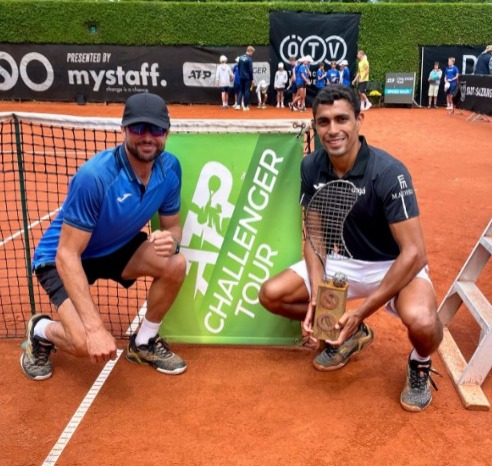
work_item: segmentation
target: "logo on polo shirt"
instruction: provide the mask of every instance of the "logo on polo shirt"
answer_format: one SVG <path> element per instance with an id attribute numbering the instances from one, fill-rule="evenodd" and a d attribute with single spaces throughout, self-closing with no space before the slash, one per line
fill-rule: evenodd
<path id="1" fill-rule="evenodd" d="M 132 195 L 131 193 L 124 193 L 126 194 L 121 195 L 123 196 L 117 197 L 117 201 L 120 203 L 123 203 L 126 199 Z"/>

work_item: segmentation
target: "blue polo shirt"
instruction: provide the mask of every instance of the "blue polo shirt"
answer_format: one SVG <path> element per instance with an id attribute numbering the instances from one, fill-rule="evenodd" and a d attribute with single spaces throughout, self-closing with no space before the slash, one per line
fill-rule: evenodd
<path id="1" fill-rule="evenodd" d="M 370 261 L 394 260 L 399 254 L 399 248 L 391 233 L 388 225 L 419 216 L 419 211 L 417 201 L 410 174 L 401 162 L 382 150 L 368 145 L 363 137 L 360 137 L 361 145 L 354 167 L 342 178 L 350 181 L 357 187 L 359 197 L 344 223 L 344 238 L 348 249 L 355 259 Z M 313 195 L 323 184 L 339 178 L 333 168 L 325 150 L 321 148 L 305 156 L 301 164 L 301 195 L 300 202 L 303 207 L 307 207 Z"/>
<path id="2" fill-rule="evenodd" d="M 59 213 L 45 233 L 35 250 L 33 262 L 34 269 L 42 265 L 54 264 L 63 222 L 80 230 L 92 233 L 87 247 L 82 254 L 82 259 L 101 257 L 113 253 L 131 240 L 149 221 L 157 211 L 161 215 L 173 215 L 178 213 L 180 209 L 181 171 L 180 163 L 174 155 L 165 151 L 155 160 L 147 187 L 142 184 L 133 171 L 123 146 L 102 151 L 83 164 L 70 181 L 68 193 Z"/>

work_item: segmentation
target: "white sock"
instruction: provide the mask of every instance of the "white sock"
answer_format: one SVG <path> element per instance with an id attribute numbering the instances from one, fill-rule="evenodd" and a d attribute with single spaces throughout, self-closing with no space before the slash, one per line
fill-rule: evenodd
<path id="1" fill-rule="evenodd" d="M 430 356 L 424 357 L 420 356 L 414 348 L 410 356 L 410 359 L 413 360 L 420 362 L 427 362 L 430 360 Z"/>
<path id="2" fill-rule="evenodd" d="M 34 335 L 40 338 L 47 339 L 45 332 L 47 326 L 54 322 L 50 319 L 44 318 L 38 321 L 34 328 Z"/>
<path id="3" fill-rule="evenodd" d="M 157 335 L 161 322 L 157 323 L 150 322 L 144 317 L 136 337 L 136 345 L 138 346 L 143 345 L 147 345 L 149 340 Z"/>

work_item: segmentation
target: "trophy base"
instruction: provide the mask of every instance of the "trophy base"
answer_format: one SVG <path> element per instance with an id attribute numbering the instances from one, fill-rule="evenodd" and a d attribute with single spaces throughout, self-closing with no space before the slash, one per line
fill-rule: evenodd
<path id="1" fill-rule="evenodd" d="M 319 285 L 317 297 L 317 303 L 313 325 L 313 336 L 319 340 L 337 340 L 340 334 L 341 330 L 335 328 L 336 324 L 345 311 L 346 307 L 348 284 L 338 287 L 333 284 L 332 280 Z"/>

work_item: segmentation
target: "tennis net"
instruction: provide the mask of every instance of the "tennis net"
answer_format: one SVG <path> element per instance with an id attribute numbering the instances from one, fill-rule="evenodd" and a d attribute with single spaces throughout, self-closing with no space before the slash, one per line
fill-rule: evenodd
<path id="1" fill-rule="evenodd" d="M 54 314 L 54 309 L 39 284 L 31 269 L 33 250 L 43 234 L 57 214 L 66 195 L 70 178 L 83 163 L 97 152 L 121 144 L 120 119 L 112 118 L 88 118 L 59 115 L 27 113 L 0 113 L 0 265 L 3 271 L 0 277 L 0 338 L 19 338 L 24 336 L 27 320 L 35 313 Z M 93 298 L 109 331 L 117 338 L 128 337 L 127 332 L 137 315 L 143 315 L 150 280 L 141 278 L 128 290 L 111 281 L 99 280 L 90 288 Z M 226 132 L 273 132 L 285 129 L 288 122 L 276 120 L 181 120 L 173 122 L 173 133 Z M 310 146 L 309 132 L 304 131 L 307 123 L 302 121 L 294 124 Z"/>

